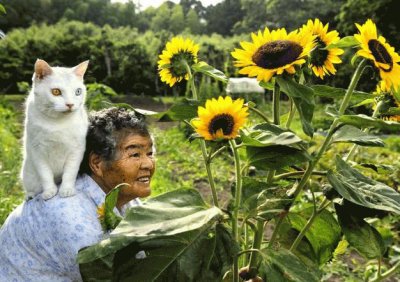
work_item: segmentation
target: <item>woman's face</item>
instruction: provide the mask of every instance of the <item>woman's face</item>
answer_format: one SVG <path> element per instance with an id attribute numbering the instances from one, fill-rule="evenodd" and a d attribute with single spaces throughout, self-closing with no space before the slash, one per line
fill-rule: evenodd
<path id="1" fill-rule="evenodd" d="M 145 197 L 149 196 L 151 191 L 150 186 L 150 181 L 155 169 L 155 161 L 153 155 L 153 144 L 151 138 L 148 136 L 143 136 L 132 133 L 121 138 L 117 146 L 116 159 L 117 160 L 105 162 L 104 160 L 100 166 L 101 174 L 99 184 L 103 189 L 107 193 L 119 184 L 124 183 L 130 184 L 123 187 L 120 191 L 117 207 L 119 207 L 133 199 L 139 197 Z"/>

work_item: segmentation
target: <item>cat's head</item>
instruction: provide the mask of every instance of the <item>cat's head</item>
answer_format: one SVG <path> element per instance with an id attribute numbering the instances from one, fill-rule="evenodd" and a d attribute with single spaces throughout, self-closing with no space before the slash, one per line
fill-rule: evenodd
<path id="1" fill-rule="evenodd" d="M 38 59 L 35 64 L 35 71 L 33 77 L 33 87 L 32 87 L 35 97 L 35 103 L 40 110 L 50 115 L 64 115 L 76 111 L 84 106 L 86 93 L 86 88 L 83 81 L 83 77 L 87 68 L 89 61 L 83 62 L 76 66 L 71 68 L 61 67 L 51 67 L 46 61 Z"/>

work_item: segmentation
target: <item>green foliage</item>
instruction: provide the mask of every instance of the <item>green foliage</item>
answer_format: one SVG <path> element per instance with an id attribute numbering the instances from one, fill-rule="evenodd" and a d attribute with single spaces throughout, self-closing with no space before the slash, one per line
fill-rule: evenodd
<path id="1" fill-rule="evenodd" d="M 86 105 L 89 110 L 99 110 L 110 105 L 111 103 L 110 99 L 113 97 L 117 96 L 117 93 L 110 87 L 106 85 L 97 83 L 94 83 L 86 85 L 87 89 Z"/>
<path id="2" fill-rule="evenodd" d="M 336 159 L 336 172 L 330 171 L 328 173 L 328 180 L 336 191 L 345 199 L 359 205 L 370 208 L 380 210 L 389 211 L 400 215 L 400 195 L 398 192 L 384 184 L 369 178 L 363 175 L 355 169 L 350 166 L 338 156 Z"/>
<path id="3" fill-rule="evenodd" d="M 223 218 L 221 211 L 215 207 L 209 208 L 196 191 L 187 189 L 173 191 L 148 200 L 142 206 L 134 207 L 128 211 L 126 216 L 108 238 L 96 245 L 87 248 L 80 251 L 78 258 L 82 275 L 85 280 L 101 279 L 114 280 L 134 279 L 138 281 L 169 281 L 220 280 L 232 262 L 236 248 L 234 242 L 225 228 L 216 223 Z M 143 251 L 146 257 L 132 255 Z M 103 266 L 99 272 L 99 265 Z M 128 232 L 130 236 L 125 236 Z"/>
<path id="4" fill-rule="evenodd" d="M 332 142 L 337 142 L 354 143 L 361 146 L 373 146 L 382 147 L 384 146 L 384 142 L 379 137 L 366 133 L 363 131 L 357 128 L 352 126 L 344 125 L 336 131 L 334 135 L 333 134 Z"/>
<path id="5" fill-rule="evenodd" d="M 304 85 L 298 83 L 290 79 L 278 77 L 276 80 L 283 92 L 285 92 L 288 96 L 292 98 L 300 115 L 304 133 L 309 136 L 313 135 L 314 131 L 311 123 L 313 116 L 315 104 L 314 93 L 313 89 Z"/>
<path id="6" fill-rule="evenodd" d="M 19 118 L 14 109 L 7 103 L 0 99 L 0 138 L 1 142 L 0 151 L 0 181 L 1 185 L 0 188 L 0 226 L 4 222 L 9 213 L 22 201 L 23 193 L 19 181 L 19 173 L 22 159 L 21 152 L 21 145 L 19 138 L 21 135 L 21 125 L 18 119 Z"/>

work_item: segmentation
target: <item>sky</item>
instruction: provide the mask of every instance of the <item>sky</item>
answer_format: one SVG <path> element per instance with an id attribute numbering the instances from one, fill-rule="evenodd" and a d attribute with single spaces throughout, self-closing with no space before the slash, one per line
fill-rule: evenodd
<path id="1" fill-rule="evenodd" d="M 140 2 L 141 10 L 145 10 L 147 7 L 151 6 L 156 7 L 160 6 L 163 2 L 166 2 L 166 0 L 134 0 L 134 3 L 138 4 L 138 2 Z M 215 5 L 223 1 L 224 0 L 199 0 L 202 2 L 203 6 Z M 127 2 L 127 0 L 111 0 L 111 2 Z M 175 3 L 179 3 L 181 1 L 179 0 L 170 0 Z"/>

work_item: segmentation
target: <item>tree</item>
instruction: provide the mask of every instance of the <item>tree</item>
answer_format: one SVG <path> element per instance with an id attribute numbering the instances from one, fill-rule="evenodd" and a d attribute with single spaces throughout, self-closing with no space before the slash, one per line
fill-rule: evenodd
<path id="1" fill-rule="evenodd" d="M 309 19 L 319 18 L 324 23 L 329 22 L 331 28 L 336 26 L 334 18 L 339 12 L 340 7 L 344 0 L 269 0 L 267 3 L 267 18 L 269 22 L 268 27 L 284 27 L 290 30 L 296 29 L 306 22 Z"/>
<path id="2" fill-rule="evenodd" d="M 170 22 L 170 29 L 174 34 L 178 34 L 182 32 L 185 27 L 185 19 L 182 7 L 178 4 L 179 5 L 176 5 L 172 8 Z"/>
<path id="3" fill-rule="evenodd" d="M 266 10 L 266 0 L 241 0 L 242 8 L 244 12 L 244 16 L 242 20 L 236 23 L 234 27 L 234 33 L 236 34 L 252 32 L 261 29 L 266 26 L 267 17 Z"/>
<path id="4" fill-rule="evenodd" d="M 343 34 L 350 35 L 358 32 L 354 23 L 364 23 L 369 17 L 376 23 L 378 28 L 391 44 L 399 43 L 400 39 L 400 22 L 397 18 L 397 14 L 392 11 L 400 11 L 400 1 L 396 0 L 383 0 L 379 1 L 357 0 L 347 0 L 340 10 L 340 14 L 337 16 L 339 23 L 338 28 Z"/>
<path id="5" fill-rule="evenodd" d="M 154 31 L 158 31 L 164 29 L 168 29 L 170 24 L 171 11 L 166 3 L 164 3 L 156 10 L 156 14 L 155 15 L 151 20 L 150 28 Z"/>
<path id="6" fill-rule="evenodd" d="M 202 25 L 196 12 L 194 9 L 190 9 L 186 16 L 186 27 L 189 28 L 190 32 L 194 34 L 200 34 L 202 31 Z"/>
<path id="7" fill-rule="evenodd" d="M 206 9 L 206 13 L 205 17 L 207 22 L 207 30 L 209 34 L 214 32 L 223 35 L 231 35 L 233 34 L 232 30 L 235 23 L 242 20 L 244 15 L 241 5 L 240 0 L 226 0 L 214 6 L 210 6 Z"/>

